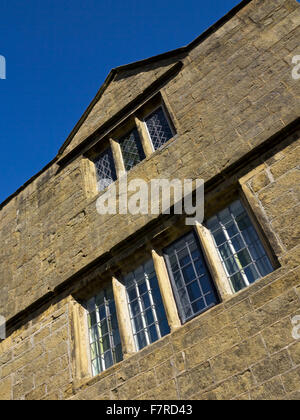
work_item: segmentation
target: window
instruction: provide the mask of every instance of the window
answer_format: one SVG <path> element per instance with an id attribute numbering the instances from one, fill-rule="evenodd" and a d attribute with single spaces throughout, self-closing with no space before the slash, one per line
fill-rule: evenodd
<path id="1" fill-rule="evenodd" d="M 98 191 L 102 191 L 117 179 L 117 177 L 112 152 L 110 148 L 109 148 L 99 155 L 95 161 L 96 173 L 97 173 Z"/>
<path id="2" fill-rule="evenodd" d="M 159 148 L 174 136 L 170 125 L 166 115 L 163 109 L 163 107 L 159 107 L 157 110 L 152 113 L 145 119 L 145 123 L 147 127 L 149 135 L 151 140 L 155 151 Z"/>
<path id="3" fill-rule="evenodd" d="M 152 259 L 125 277 L 125 282 L 130 313 L 135 342 L 137 350 L 139 350 L 170 333 L 170 329 L 168 324 L 164 307 L 162 300 L 158 283 Z"/>
<path id="4" fill-rule="evenodd" d="M 142 147 L 139 135 L 137 129 L 133 129 L 127 136 L 123 137 L 120 141 L 120 145 L 125 168 L 127 172 L 128 171 L 133 168 L 133 167 L 144 159 L 145 159 L 145 154 Z"/>
<path id="5" fill-rule="evenodd" d="M 92 368 L 92 372 L 94 376 L 107 369 L 114 364 L 121 361 L 123 359 L 122 350 L 115 305 L 112 288 L 107 288 L 91 299 L 87 302 L 89 335 L 90 339 L 90 349 Z"/>
<path id="6" fill-rule="evenodd" d="M 248 286 L 257 280 L 273 271 L 271 263 L 264 249 L 261 241 L 246 211 L 241 202 L 237 200 L 227 208 L 220 212 L 215 216 L 208 220 L 207 225 L 212 234 L 221 259 L 228 277 L 230 280 L 233 288 L 236 292 Z"/>
<path id="7" fill-rule="evenodd" d="M 201 250 L 194 232 L 191 232 L 165 249 L 165 257 L 169 272 L 173 285 L 175 295 L 183 323 L 218 303 L 218 298 Z"/>

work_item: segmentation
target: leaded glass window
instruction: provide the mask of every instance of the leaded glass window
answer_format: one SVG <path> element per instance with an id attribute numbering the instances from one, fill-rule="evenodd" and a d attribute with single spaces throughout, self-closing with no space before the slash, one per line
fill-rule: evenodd
<path id="1" fill-rule="evenodd" d="M 112 151 L 109 147 L 95 160 L 95 164 L 97 176 L 98 188 L 99 191 L 103 191 L 106 188 L 117 179 L 117 178 Z"/>
<path id="2" fill-rule="evenodd" d="M 137 129 L 134 129 L 126 136 L 120 140 L 120 145 L 122 153 L 124 165 L 127 172 L 144 159 L 145 159 L 145 155 L 142 147 L 139 135 Z"/>
<path id="3" fill-rule="evenodd" d="M 194 232 L 191 232 L 165 249 L 165 256 L 170 276 L 172 280 L 174 292 L 183 322 L 188 320 L 218 303 L 218 298 L 210 275 L 204 259 L 200 245 Z"/>
<path id="4" fill-rule="evenodd" d="M 260 239 L 247 213 L 240 200 L 237 200 L 228 207 L 207 221 L 207 226 L 212 234 L 222 262 L 228 277 L 230 280 L 233 288 L 236 292 L 248 286 L 257 280 L 273 271 L 273 268 Z"/>
<path id="5" fill-rule="evenodd" d="M 116 363 L 120 362 L 123 358 L 121 342 L 114 299 L 113 295 L 112 288 L 104 289 L 96 296 L 89 300 L 87 304 L 88 316 L 88 321 L 90 344 L 90 349 L 92 368 L 92 372 L 94 376 L 104 371 Z"/>
<path id="6" fill-rule="evenodd" d="M 164 144 L 173 137 L 173 133 L 168 120 L 162 107 L 160 107 L 145 119 L 145 121 L 154 149 L 156 150 Z"/>
<path id="7" fill-rule="evenodd" d="M 133 332 L 137 350 L 139 350 L 156 341 L 162 337 L 170 333 L 170 329 L 168 324 L 164 307 L 162 300 L 158 283 L 152 260 L 136 269 L 125 277 L 125 282 Z"/>

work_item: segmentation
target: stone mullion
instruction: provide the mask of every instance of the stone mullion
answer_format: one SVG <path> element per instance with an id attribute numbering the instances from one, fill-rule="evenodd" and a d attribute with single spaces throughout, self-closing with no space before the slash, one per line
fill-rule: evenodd
<path id="1" fill-rule="evenodd" d="M 161 294 L 165 309 L 167 318 L 170 327 L 171 333 L 181 327 L 181 322 L 179 317 L 176 303 L 173 292 L 168 273 L 165 261 L 163 256 L 153 249 L 152 252 L 152 256 L 157 277 Z"/>
<path id="2" fill-rule="evenodd" d="M 148 157 L 152 155 L 154 151 L 154 149 L 145 124 L 141 119 L 136 116 L 135 117 L 135 122 L 141 141 L 146 157 Z"/>
<path id="3" fill-rule="evenodd" d="M 110 144 L 113 154 L 115 164 L 117 175 L 118 179 L 119 178 L 126 172 L 125 169 L 123 158 L 120 145 L 119 142 L 112 138 L 110 138 Z"/>
<path id="4" fill-rule="evenodd" d="M 218 252 L 213 241 L 210 231 L 204 226 L 196 222 L 196 231 L 198 235 L 202 248 L 207 264 L 218 289 L 222 301 L 228 300 L 233 295 L 233 291 L 231 287 L 227 276 L 221 261 L 219 257 Z"/>
<path id="5" fill-rule="evenodd" d="M 82 305 L 74 299 L 70 303 L 73 329 L 74 347 L 74 353 L 73 366 L 75 379 L 76 383 L 80 383 L 81 381 L 90 377 L 91 375 L 91 363 L 89 355 L 89 339 L 87 323 L 86 312 Z"/>
<path id="6" fill-rule="evenodd" d="M 120 282 L 117 278 L 113 277 L 112 281 L 114 297 L 115 301 L 118 323 L 122 346 L 124 360 L 137 351 L 136 348 L 132 330 L 129 308 L 127 300 L 126 291 L 125 285 Z"/>

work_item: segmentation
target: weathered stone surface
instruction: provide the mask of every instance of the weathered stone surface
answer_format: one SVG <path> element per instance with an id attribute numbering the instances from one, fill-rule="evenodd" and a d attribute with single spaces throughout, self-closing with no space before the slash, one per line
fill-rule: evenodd
<path id="1" fill-rule="evenodd" d="M 221 400 L 300 399 L 300 344 L 292 334 L 292 318 L 300 313 L 300 254 L 299 185 L 300 133 L 299 128 L 272 138 L 300 116 L 299 83 L 291 77 L 293 55 L 299 55 L 300 9 L 296 0 L 253 0 L 214 32 L 194 45 L 185 57 L 181 55 L 120 71 L 107 87 L 63 153 L 68 153 L 136 98 L 181 59 L 184 67 L 160 89 L 177 131 L 176 137 L 127 174 L 129 179 L 142 178 L 148 182 L 153 178 L 203 178 L 210 187 L 208 194 L 222 198 L 212 200 L 207 196 L 207 207 L 211 212 L 228 198 L 228 191 L 239 183 L 274 258 L 274 265 L 281 267 L 231 298 L 182 326 L 170 335 L 140 351 L 94 378 L 78 380 L 75 362 L 74 325 L 71 317 L 69 279 L 77 286 L 82 280 L 81 270 L 113 249 L 121 243 L 131 245 L 132 237 L 158 219 L 156 215 L 99 215 L 96 210 L 97 195 L 90 192 L 83 160 L 79 155 L 60 170 L 56 162 L 0 207 L 0 314 L 10 320 L 15 316 L 21 316 L 7 338 L 0 343 L 0 399 L 69 399 L 73 400 L 130 399 L 182 399 Z M 42 301 L 47 295 L 50 302 Z M 109 262 L 105 270 L 112 269 Z"/>

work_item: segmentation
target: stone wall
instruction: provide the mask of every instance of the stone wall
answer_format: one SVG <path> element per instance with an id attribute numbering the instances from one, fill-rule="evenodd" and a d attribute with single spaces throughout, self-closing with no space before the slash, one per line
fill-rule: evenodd
<path id="1" fill-rule="evenodd" d="M 300 314 L 299 177 L 300 135 L 299 130 L 251 164 L 255 168 L 238 178 L 254 207 L 263 208 L 262 217 L 267 217 L 274 232 L 281 267 L 263 279 L 183 326 L 175 332 L 94 378 L 80 382 L 74 380 L 74 341 L 70 313 L 71 297 L 62 296 L 48 308 L 43 307 L 36 313 L 31 315 L 29 321 L 0 344 L 0 398 L 31 399 L 194 399 L 300 399 L 300 342 L 293 338 L 293 318 Z"/>
<path id="2" fill-rule="evenodd" d="M 96 211 L 96 198 L 87 194 L 83 161 L 80 156 L 61 169 L 54 163 L 0 208 L 0 288 L 0 313 L 9 320 L 18 316 L 18 322 L 9 337 L 0 344 L 0 399 L 79 398 L 161 398 L 253 398 L 298 398 L 300 390 L 300 345 L 292 336 L 292 316 L 300 315 L 299 176 L 299 131 L 286 135 L 300 114 L 299 93 L 300 82 L 292 79 L 292 57 L 299 54 L 300 8 L 295 0 L 253 0 L 207 38 L 194 47 L 185 58 L 179 57 L 184 67 L 163 89 L 178 135 L 167 145 L 132 170 L 128 178 L 203 178 L 212 190 L 220 187 L 220 182 L 239 182 L 281 265 L 276 271 L 249 288 L 183 326 L 179 330 L 90 381 L 80 384 L 74 381 L 72 323 L 69 316 L 71 295 L 60 293 L 61 287 L 82 269 L 155 220 L 155 216 L 99 216 Z M 161 62 L 162 69 L 144 68 L 122 79 L 122 89 L 130 88 L 131 96 L 125 102 L 140 94 L 142 84 L 146 88 L 170 63 Z M 92 117 L 76 139 L 83 139 L 96 130 L 102 121 Z M 115 98 L 121 85 L 114 80 L 107 90 L 107 95 Z M 141 71 L 143 84 L 138 83 L 136 92 L 132 87 L 134 78 L 139 79 Z M 119 103 L 111 102 L 111 114 L 118 112 Z M 107 100 L 105 91 L 97 107 Z"/>
<path id="3" fill-rule="evenodd" d="M 291 60 L 298 52 L 300 6 L 295 0 L 253 1 L 208 38 L 195 47 L 185 59 L 182 71 L 162 89 L 168 100 L 178 134 L 177 138 L 161 151 L 156 152 L 151 158 L 131 171 L 130 176 L 146 178 L 162 177 L 203 178 L 206 182 L 234 163 L 245 154 L 293 121 L 299 114 L 299 83 L 291 78 Z M 0 299 L 0 313 L 9 319 L 54 289 L 78 271 L 149 222 L 148 218 L 118 217 L 102 217 L 96 213 L 95 199 L 89 199 L 86 193 L 81 159 L 77 158 L 60 171 L 55 163 L 2 207 L 0 213 L 0 240 L 3 245 L 0 251 L 1 292 Z M 116 236 L 113 231 L 116 225 L 120 226 Z"/>

